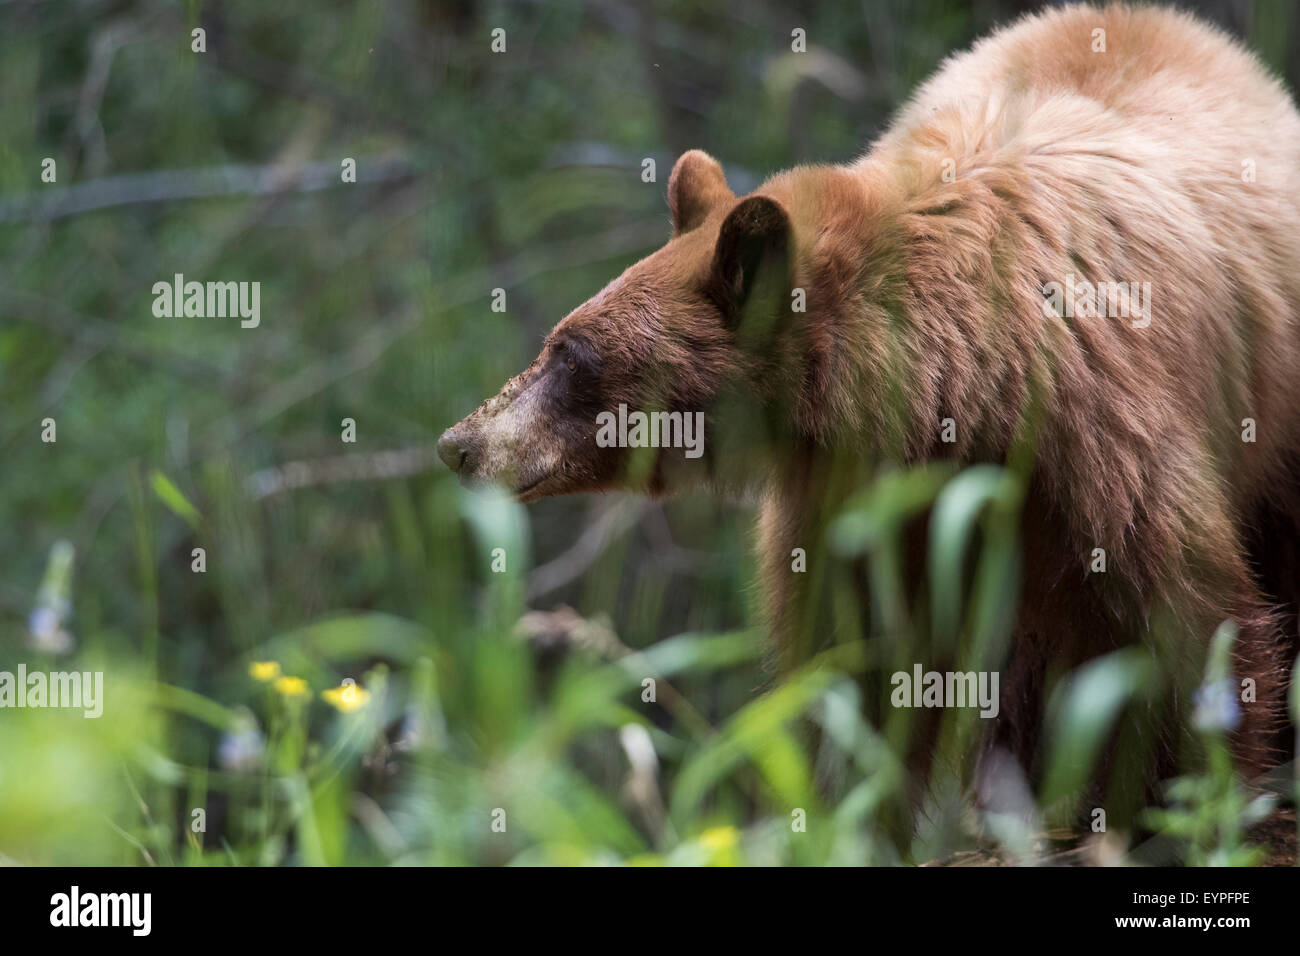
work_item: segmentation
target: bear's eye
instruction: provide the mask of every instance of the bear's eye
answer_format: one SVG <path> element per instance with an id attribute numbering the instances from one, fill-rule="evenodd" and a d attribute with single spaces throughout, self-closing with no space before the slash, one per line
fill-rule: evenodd
<path id="1" fill-rule="evenodd" d="M 593 375 L 597 367 L 592 353 L 588 345 L 581 340 L 573 339 L 567 339 L 555 343 L 556 362 L 563 364 L 572 377 Z"/>
<path id="2" fill-rule="evenodd" d="M 578 364 L 577 358 L 566 341 L 561 341 L 556 344 L 556 351 L 563 359 L 565 365 L 570 372 L 576 372 Z"/>

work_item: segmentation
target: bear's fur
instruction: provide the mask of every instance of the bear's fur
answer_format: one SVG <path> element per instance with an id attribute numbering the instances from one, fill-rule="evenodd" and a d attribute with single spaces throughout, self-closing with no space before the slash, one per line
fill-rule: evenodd
<path id="1" fill-rule="evenodd" d="M 1300 118 L 1285 90 L 1237 43 L 1181 12 L 1115 6 L 1066 8 L 1024 19 L 944 63 L 865 156 L 850 165 L 801 167 L 772 177 L 749 197 L 734 197 L 717 162 L 699 150 L 681 156 L 668 183 L 673 238 L 556 325 L 535 362 L 439 441 L 440 454 L 464 478 L 504 482 L 528 502 L 547 495 L 628 487 L 659 493 L 697 479 L 760 500 L 759 546 L 773 625 L 792 663 L 811 651 L 792 635 L 810 615 L 805 575 L 791 573 L 791 549 L 806 548 L 810 572 L 823 555 L 823 523 L 883 460 L 1003 462 L 1019 440 L 1031 438 L 1037 453 L 1021 520 L 1025 569 L 1011 655 L 1004 676 L 999 735 L 1026 764 L 1033 758 L 1046 674 L 1143 637 L 1162 614 L 1184 635 L 1169 669 L 1199 668 L 1210 636 L 1224 618 L 1238 622 L 1237 676 L 1256 680 L 1258 702 L 1245 704 L 1236 749 L 1248 771 L 1269 765 L 1288 663 L 1285 644 L 1300 493 Z M 707 412 L 706 453 L 697 463 L 663 452 L 644 468 L 595 441 L 599 412 L 627 407 Z M 1150 283 L 1145 317 L 1046 316 L 1047 287 L 1071 277 L 1092 282 Z M 1088 574 L 1094 548 L 1106 549 L 1107 574 Z M 1243 441 L 1243 419 L 1254 419 L 1257 441 Z M 794 289 L 806 295 L 806 312 L 791 311 Z M 942 441 L 945 418 L 955 423 L 955 442 Z M 1121 294 L 1111 309 L 1142 304 Z"/>

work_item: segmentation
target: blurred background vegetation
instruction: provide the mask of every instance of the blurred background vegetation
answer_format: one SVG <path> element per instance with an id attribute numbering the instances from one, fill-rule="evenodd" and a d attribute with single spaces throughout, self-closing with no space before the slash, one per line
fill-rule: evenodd
<path id="1" fill-rule="evenodd" d="M 528 507 L 464 493 L 430 453 L 436 436 L 528 363 L 553 323 L 669 235 L 666 176 L 682 150 L 700 146 L 721 159 L 737 194 L 798 161 L 847 162 L 861 153 L 912 89 L 949 53 L 1035 5 L 1016 2 L 925 0 L 850 3 L 678 2 L 43 2 L 8 0 L 0 15 L 0 669 L 104 670 L 105 716 L 33 710 L 0 712 L 0 856 L 18 863 L 884 863 L 946 858 L 992 845 L 1009 860 L 1035 859 L 1062 795 L 1077 791 L 1113 712 L 1141 685 L 1143 659 L 1109 659 L 1061 689 L 1053 777 L 1008 815 L 977 814 L 959 784 L 937 792 L 918 832 L 900 841 L 894 817 L 909 788 L 895 733 L 864 719 L 853 674 L 869 666 L 860 644 L 842 644 L 774 689 L 757 617 L 749 508 L 699 495 L 657 504 L 621 495 L 550 500 Z M 887 556 L 894 522 L 949 491 L 957 553 L 974 528 L 1012 527 L 1019 479 L 1003 473 L 886 476 L 837 526 L 842 551 Z M 1258 815 L 1210 757 L 1163 820 L 1193 862 L 1252 862 L 1240 832 Z M 261 327 L 241 330 L 237 319 L 154 317 L 152 285 L 179 273 L 192 280 L 261 282 Z M 1220 2 L 1195 6 L 1250 44 L 1295 87 L 1300 49 L 1291 3 Z M 972 619 L 1007 598 L 1008 554 L 986 552 Z M 508 311 L 490 310 L 492 289 L 507 289 Z M 793 29 L 806 30 L 807 53 L 790 52 Z M 492 572 L 492 548 L 505 548 L 506 571 Z M 43 420 L 55 419 L 58 441 L 42 442 Z M 970 727 L 952 727 L 949 747 L 969 740 Z M 643 159 L 656 161 L 656 182 L 642 182 Z M 355 420 L 356 443 L 340 440 L 345 418 Z M 356 183 L 342 181 L 344 159 L 356 160 Z M 505 29 L 505 53 L 490 50 L 495 28 Z"/>

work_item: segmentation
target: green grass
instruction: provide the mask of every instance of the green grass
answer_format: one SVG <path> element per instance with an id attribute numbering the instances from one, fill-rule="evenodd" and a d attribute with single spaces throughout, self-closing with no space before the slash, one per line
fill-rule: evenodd
<path id="1" fill-rule="evenodd" d="M 980 812 L 970 796 L 970 757 L 984 728 L 969 709 L 945 714 L 936 766 L 916 829 L 911 827 L 906 741 L 913 712 L 895 709 L 881 727 L 865 718 L 862 688 L 891 670 L 877 639 L 835 643 L 777 683 L 764 670 L 765 638 L 755 622 L 727 632 L 676 634 L 639 649 L 627 647 L 602 619 L 566 618 L 572 647 L 544 654 L 520 632 L 528 570 L 522 561 L 510 561 L 425 621 L 377 610 L 330 615 L 261 639 L 206 648 L 191 671 L 164 631 L 138 645 L 154 654 L 115 651 L 113 633 L 82 635 L 71 661 L 27 660 L 30 669 L 103 669 L 107 680 L 105 716 L 97 720 L 55 711 L 11 711 L 0 747 L 0 763 L 12 783 L 0 788 L 0 848 L 9 858 L 29 863 L 234 865 L 443 864 L 888 864 L 939 859 L 977 848 L 1013 862 L 1041 859 L 1047 826 L 1075 825 L 1091 769 L 1125 706 L 1140 693 L 1152 664 L 1138 648 L 1094 661 L 1059 683 L 1049 711 L 1047 769 L 1030 818 Z M 886 473 L 851 503 L 830 533 L 840 554 L 867 553 L 883 623 L 929 619 L 935 633 L 891 634 L 907 658 L 936 637 L 959 648 L 959 660 L 993 664 L 1005 643 L 1005 569 L 993 565 L 1016 560 L 1002 545 L 1015 523 L 1016 482 L 1007 471 L 976 469 Z M 1170 784 L 1168 807 L 1147 812 L 1144 822 L 1176 839 L 1187 862 L 1245 864 L 1262 860 L 1243 832 L 1269 808 L 1237 783 L 1216 726 L 1201 727 L 1205 764 Z M 441 574 L 458 562 L 488 567 L 494 547 L 527 554 L 528 514 L 505 497 L 465 495 L 441 478 L 383 492 L 399 499 L 423 489 L 432 502 L 450 491 L 462 518 L 463 548 L 434 551 L 443 509 L 427 506 L 424 527 L 407 529 L 406 563 L 392 571 L 418 580 L 427 561 Z M 159 589 L 170 572 L 159 564 L 158 540 L 183 524 L 207 541 L 219 503 L 200 511 L 170 480 L 155 474 L 151 492 L 134 501 L 140 581 Z M 896 530 L 904 518 L 932 505 L 932 569 L 946 582 L 969 579 L 970 591 L 930 588 L 928 614 L 898 606 Z M 1222 680 L 1233 632 L 1227 627 L 1217 637 L 1206 684 Z M 977 540 L 972 575 L 955 568 Z M 137 600 L 152 608 L 162 595 L 143 588 Z"/>
<path id="2" fill-rule="evenodd" d="M 815 583 L 820 615 L 800 624 L 809 653 L 779 681 L 770 670 L 748 509 L 697 495 L 653 505 L 629 498 L 551 500 L 528 507 L 463 493 L 449 474 L 415 467 L 402 478 L 317 481 L 320 462 L 418 452 L 530 360 L 547 328 L 667 236 L 666 175 L 680 150 L 701 146 L 720 158 L 737 190 L 793 163 L 851 161 L 941 58 L 1015 13 L 1018 3 L 819 4 L 791 24 L 788 2 L 658 4 L 656 18 L 621 18 L 588 3 L 493 3 L 455 14 L 448 5 L 278 4 L 230 0 L 217 11 L 166 4 L 0 4 L 0 554 L 0 669 L 103 671 L 108 694 L 102 719 L 49 709 L 0 711 L 0 857 L 23 863 L 110 864 L 904 863 L 978 851 L 1024 862 L 1060 845 L 1053 833 L 1091 819 L 1085 784 L 1115 725 L 1144 704 L 1158 662 L 1141 646 L 1057 677 L 1048 706 L 1041 779 L 1018 814 L 976 811 L 968 772 L 982 723 L 966 711 L 939 726 L 934 779 L 919 789 L 907 756 L 917 714 L 887 707 L 888 676 L 938 648 L 972 668 L 1000 667 L 1017 598 L 1015 528 L 1025 467 L 886 471 L 862 483 L 819 545 L 837 559 Z M 1248 823 L 1260 807 L 1232 778 L 1215 727 L 1195 729 L 1162 812 L 1145 816 L 1189 862 L 1254 862 Z M 261 326 L 153 317 L 151 286 L 180 272 L 195 280 L 261 281 Z M 928 566 L 919 588 L 905 576 L 899 548 L 906 523 L 930 513 Z M 1293 84 L 1280 16 L 1261 3 L 1247 30 Z M 1149 845 L 1112 817 L 1106 852 L 1138 859 Z M 271 493 L 267 480 L 290 463 L 309 462 L 303 486 Z M 251 673 L 259 662 L 306 683 L 295 698 Z M 364 707 L 341 709 L 323 695 L 350 680 L 368 694 Z M 216 15 L 203 57 L 188 49 L 195 19 Z M 90 194 L 109 204 L 51 218 L 69 198 Z M 494 57 L 485 41 L 498 24 L 509 27 L 510 54 Z M 788 54 L 791 26 L 806 28 L 811 56 Z M 358 159 L 357 183 L 335 182 L 342 157 Z M 495 287 L 508 289 L 509 312 L 489 311 Z M 340 444 L 342 419 L 357 421 L 357 444 Z M 57 183 L 39 180 L 44 158 L 57 159 Z M 657 160 L 659 180 L 642 182 L 642 159 Z M 57 420 L 57 443 L 41 441 L 45 418 Z M 848 566 L 863 562 L 868 602 Z"/>

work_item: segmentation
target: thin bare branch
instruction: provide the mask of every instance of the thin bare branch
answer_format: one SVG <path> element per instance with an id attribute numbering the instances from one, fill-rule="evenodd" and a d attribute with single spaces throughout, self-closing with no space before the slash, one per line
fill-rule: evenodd
<path id="1" fill-rule="evenodd" d="M 408 477 L 425 472 L 439 463 L 433 447 L 415 447 L 375 453 L 346 455 L 305 461 L 295 461 L 256 472 L 247 479 L 247 489 L 254 499 L 262 499 L 287 491 L 316 485 L 363 481 L 381 481 Z"/>
<path id="2" fill-rule="evenodd" d="M 290 166 L 236 164 L 185 170 L 164 170 L 107 177 L 65 187 L 0 198 L 0 222 L 24 222 L 52 220 L 117 206 L 227 196 L 263 195 L 316 192 L 342 185 L 339 159 Z M 406 159 L 396 154 L 357 157 L 357 185 L 374 185 L 413 179 L 419 173 Z"/>

